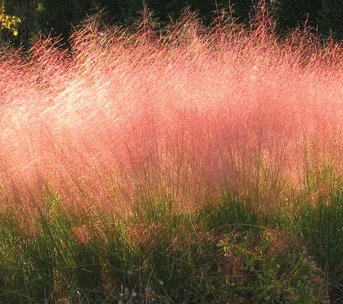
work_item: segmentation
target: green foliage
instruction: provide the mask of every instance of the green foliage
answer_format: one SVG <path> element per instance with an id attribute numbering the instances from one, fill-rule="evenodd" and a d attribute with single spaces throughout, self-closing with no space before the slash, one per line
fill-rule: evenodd
<path id="1" fill-rule="evenodd" d="M 309 252 L 315 259 L 319 266 L 324 270 L 325 276 L 330 285 L 330 292 L 338 303 L 343 299 L 342 291 L 343 281 L 343 263 L 341 258 L 343 255 L 343 190 L 331 200 L 320 198 L 319 202 L 313 207 L 307 205 L 303 206 L 297 217 L 295 219 L 297 228 Z"/>
<path id="2" fill-rule="evenodd" d="M 6 14 L 5 12 L 5 8 L 2 6 L 0 6 L 0 31 L 7 30 L 13 34 L 13 36 L 18 36 L 18 27 L 21 21 L 21 20 L 19 17 L 15 16 L 11 16 Z"/>
<path id="3" fill-rule="evenodd" d="M 297 243 L 290 239 L 283 233 L 277 230 L 263 229 L 251 229 L 243 233 L 236 233 L 234 232 L 224 236 L 219 243 L 219 247 L 223 254 L 221 262 L 227 267 L 221 269 L 221 271 L 227 272 L 229 267 L 230 271 L 226 275 L 225 287 L 230 291 L 234 291 L 235 299 L 234 303 L 246 303 L 250 301 L 256 303 L 328 303 L 325 288 L 323 288 L 320 272 L 316 265 L 305 255 L 303 250 Z"/>
<path id="4" fill-rule="evenodd" d="M 33 16 L 35 1 L 33 0 L 15 0 L 7 1 L 3 0 L 4 5 L 5 9 L 8 14 L 14 15 L 19 17 L 21 22 L 17 25 L 18 35 L 8 40 L 10 42 L 15 46 L 27 46 L 32 35 L 36 33 L 34 26 L 34 14 Z"/>
<path id="5" fill-rule="evenodd" d="M 98 214 L 67 214 L 63 209 L 62 201 L 54 193 L 47 193 L 45 200 L 45 208 L 31 225 L 32 231 L 23 228 L 22 223 L 9 213 L 2 215 L 0 223 L 0 236 L 2 240 L 0 247 L 0 303 L 7 303 L 118 303 L 235 303 L 328 303 L 325 285 L 320 272 L 301 245 L 287 234 L 278 229 L 264 228 L 258 225 L 262 219 L 251 210 L 250 205 L 227 196 L 223 204 L 211 209 L 208 205 L 198 215 L 187 214 L 177 210 L 171 202 L 164 199 L 144 200 L 137 203 L 131 215 L 124 219 L 114 218 Z"/>
<path id="6" fill-rule="evenodd" d="M 250 228 L 255 227 L 260 225 L 262 220 L 259 214 L 254 210 L 254 206 L 249 202 L 236 198 L 229 194 L 224 195 L 223 204 L 217 205 L 210 204 L 202 209 L 199 215 L 199 220 L 205 222 L 207 229 L 215 231 L 222 232 L 230 231 L 240 229 L 245 230 Z"/>

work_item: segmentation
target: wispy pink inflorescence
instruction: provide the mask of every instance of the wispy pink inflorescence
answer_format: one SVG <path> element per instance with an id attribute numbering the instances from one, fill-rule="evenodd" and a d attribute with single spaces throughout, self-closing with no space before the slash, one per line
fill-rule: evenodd
<path id="1" fill-rule="evenodd" d="M 287 195 L 287 191 L 308 188 L 320 177 L 321 170 L 329 170 L 331 175 L 339 175 L 342 169 L 343 103 L 342 48 L 333 43 L 323 49 L 310 37 L 296 33 L 281 42 L 261 25 L 254 29 L 244 30 L 231 24 L 223 24 L 211 30 L 202 28 L 198 22 L 186 20 L 172 27 L 162 35 L 129 34 L 121 30 L 107 29 L 100 32 L 92 22 L 73 33 L 71 51 L 61 51 L 50 41 L 40 40 L 34 45 L 30 58 L 23 59 L 11 53 L 2 56 L 0 63 L 0 162 L 1 166 L 0 181 L 4 206 L 40 205 L 44 194 L 48 189 L 59 194 L 71 209 L 99 207 L 108 210 L 126 209 L 138 198 L 168 197 L 182 207 L 191 208 L 214 199 L 225 191 L 248 197 L 265 206 L 279 206 Z"/>

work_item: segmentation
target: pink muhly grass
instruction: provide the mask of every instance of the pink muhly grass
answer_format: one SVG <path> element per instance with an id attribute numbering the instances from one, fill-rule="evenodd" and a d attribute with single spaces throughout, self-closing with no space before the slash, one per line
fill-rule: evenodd
<path id="1" fill-rule="evenodd" d="M 188 210 L 217 199 L 225 190 L 250 200 L 263 209 L 282 206 L 292 193 L 328 185 L 339 179 L 342 167 L 343 129 L 342 48 L 334 42 L 322 49 L 313 37 L 297 31 L 284 40 L 277 39 L 263 22 L 247 31 L 235 25 L 218 22 L 211 30 L 202 27 L 197 20 L 184 19 L 160 35 L 142 31 L 132 34 L 113 28 L 99 29 L 92 21 L 73 33 L 70 52 L 62 52 L 52 41 L 39 39 L 33 47 L 31 57 L 23 59 L 10 52 L 3 55 L 0 61 L 0 161 L 1 208 L 37 211 L 44 207 L 44 193 L 52 191 L 62 198 L 67 209 L 71 211 L 100 209 L 109 212 L 128 213 L 135 200 L 162 197 L 173 201 L 177 206 Z M 323 170 L 331 171 L 329 178 L 322 176 Z"/>

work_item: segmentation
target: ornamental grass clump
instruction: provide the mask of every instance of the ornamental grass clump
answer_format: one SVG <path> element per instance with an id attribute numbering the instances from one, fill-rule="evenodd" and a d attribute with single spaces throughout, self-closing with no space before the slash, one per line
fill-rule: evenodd
<path id="1" fill-rule="evenodd" d="M 248 29 L 219 17 L 207 28 L 188 10 L 178 22 L 161 29 L 150 26 L 147 19 L 136 31 L 103 25 L 92 18 L 72 33 L 69 50 L 61 50 L 57 41 L 38 37 L 27 57 L 21 57 L 18 51 L 5 50 L 0 57 L 0 196 L 1 233 L 6 238 L 0 247 L 0 271 L 6 274 L 0 280 L 0 297 L 13 302 L 33 303 L 47 298 L 54 302 L 130 301 L 140 297 L 159 299 L 160 303 L 177 302 L 188 297 L 204 302 L 220 301 L 231 294 L 244 303 L 243 291 L 271 289 L 272 295 L 261 293 L 250 296 L 257 301 L 292 303 L 316 297 L 313 285 L 305 285 L 305 281 L 314 276 L 320 284 L 318 303 L 325 303 L 325 283 L 312 259 L 322 266 L 327 262 L 309 256 L 303 245 L 283 237 L 285 243 L 281 255 L 302 264 L 289 286 L 282 285 L 283 275 L 288 275 L 288 264 L 278 271 L 278 255 L 270 262 L 262 231 L 269 224 L 278 231 L 277 225 L 295 225 L 305 205 L 315 215 L 300 225 L 316 224 L 318 202 L 329 200 L 342 185 L 343 145 L 341 140 L 343 133 L 342 46 L 332 41 L 324 42 L 306 32 L 297 31 L 282 39 L 275 36 L 272 19 L 262 10 Z M 242 281 L 225 280 L 232 273 L 224 271 L 219 283 L 215 277 L 203 279 L 198 266 L 210 261 L 206 257 L 208 250 L 219 258 L 232 253 L 240 260 L 241 271 Z M 247 249 L 254 235 L 265 257 Z M 251 286 L 250 276 L 268 278 L 268 285 Z M 189 291 L 175 288 L 179 278 L 190 282 Z M 218 294 L 214 287 L 218 282 L 226 293 Z M 221 204 L 223 197 L 235 199 L 229 204 Z M 85 277 L 89 272 L 96 278 L 96 284 Z M 298 225 L 281 229 L 295 232 Z M 256 231 L 246 231 L 243 227 L 255 227 Z M 21 259 L 13 260 L 13 253 L 18 253 Z M 314 244 L 304 236 L 303 243 Z M 273 218 L 282 213 L 282 221 Z M 227 231 L 222 227 L 237 227 Z M 231 240 L 238 240 L 232 248 Z"/>
<path id="2" fill-rule="evenodd" d="M 87 23 L 72 34 L 70 51 L 61 51 L 53 41 L 39 39 L 34 45 L 28 58 L 22 59 L 12 52 L 3 53 L 0 66 L 1 72 L 1 194 L 4 208 L 27 209 L 34 214 L 41 208 L 42 194 L 47 189 L 58 192 L 65 201 L 65 207 L 72 212 L 95 207 L 110 212 L 129 213 L 133 202 L 139 197 L 166 196 L 181 208 L 190 209 L 196 208 L 228 191 L 252 200 L 261 210 L 285 206 L 290 194 L 330 192 L 340 185 L 340 173 L 342 162 L 340 137 L 342 133 L 341 47 L 333 43 L 323 48 L 317 42 L 296 33 L 284 40 L 278 39 L 262 20 L 258 26 L 253 24 L 249 30 L 218 20 L 211 29 L 205 28 L 189 12 L 182 20 L 163 31 L 154 33 L 141 31 L 131 34 L 122 29 L 102 27 L 94 21 Z M 323 168 L 331 171 L 323 176 Z"/>

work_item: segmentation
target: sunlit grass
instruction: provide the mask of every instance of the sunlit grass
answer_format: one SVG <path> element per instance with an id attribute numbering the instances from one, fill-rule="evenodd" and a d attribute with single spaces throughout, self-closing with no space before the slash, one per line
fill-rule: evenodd
<path id="1" fill-rule="evenodd" d="M 28 58 L 22 58 L 14 51 L 5 52 L 0 59 L 0 208 L 1 212 L 0 279 L 0 302 L 15 303 L 114 303 L 211 303 L 325 303 L 327 286 L 333 303 L 341 301 L 343 274 L 338 258 L 342 250 L 342 219 L 341 208 L 342 164 L 343 132 L 342 47 L 329 41 L 326 46 L 307 32 L 295 32 L 283 40 L 274 36 L 271 21 L 263 14 L 247 29 L 218 18 L 211 28 L 205 28 L 188 11 L 183 19 L 160 32 L 154 32 L 146 23 L 135 33 L 89 21 L 72 35 L 71 51 L 62 51 L 50 40 L 37 40 Z"/>

